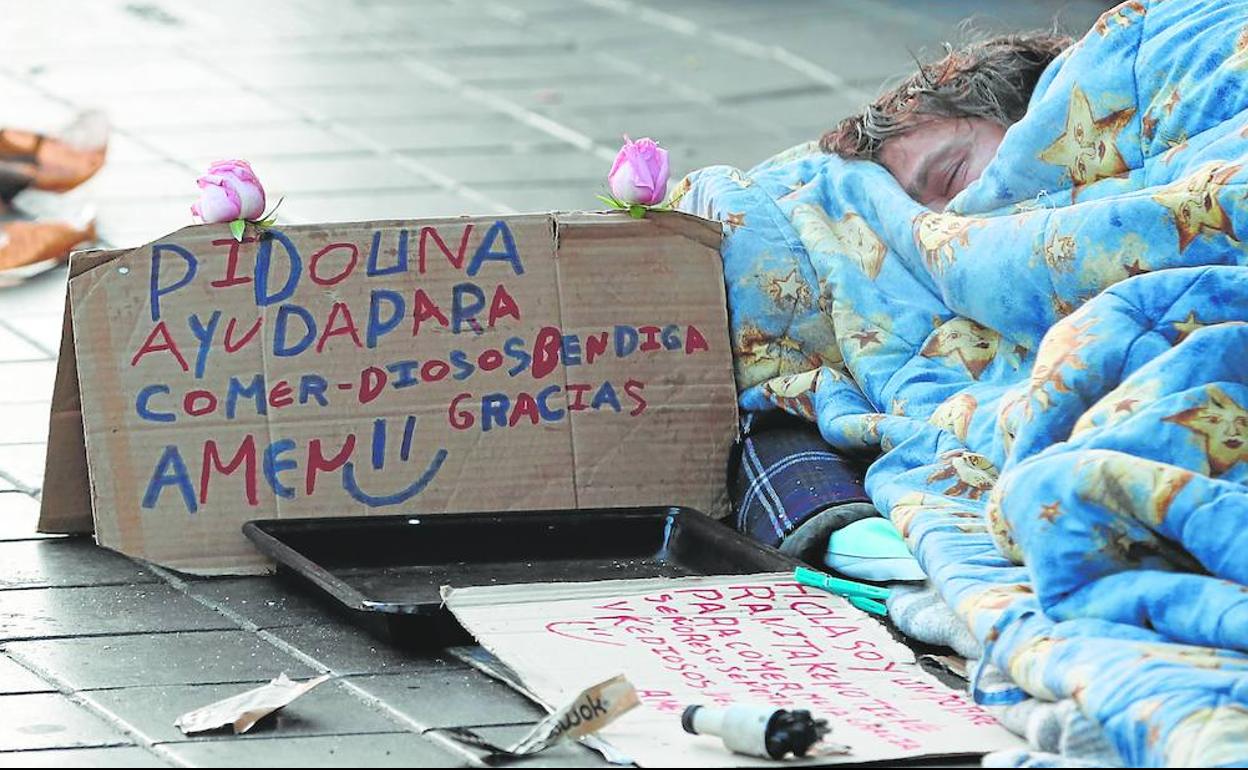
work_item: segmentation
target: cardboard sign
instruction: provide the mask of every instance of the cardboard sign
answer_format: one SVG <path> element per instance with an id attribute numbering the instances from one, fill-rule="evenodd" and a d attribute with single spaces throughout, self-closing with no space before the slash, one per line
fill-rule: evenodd
<path id="1" fill-rule="evenodd" d="M 625 215 L 572 214 L 303 226 L 252 232 L 238 244 L 224 226 L 189 227 L 141 249 L 91 256 L 69 282 L 72 327 L 95 531 L 100 544 L 174 568 L 201 573 L 252 571 L 264 564 L 240 533 L 242 523 L 256 518 L 680 504 L 716 514 L 724 511 L 726 458 L 735 434 L 735 402 L 717 224 L 675 213 L 634 220 Z M 55 401 L 72 416 L 74 400 L 62 392 Z M 54 430 L 49 469 L 62 456 Z M 57 513 L 45 497 L 45 520 Z"/>
<path id="2" fill-rule="evenodd" d="M 681 728 L 680 716 L 686 705 L 721 706 L 743 703 L 789 709 L 806 707 L 833 727 L 827 741 L 851 746 L 849 755 L 819 757 L 820 763 L 845 763 L 985 752 L 1025 745 L 964 693 L 952 690 L 919 668 L 911 651 L 891 638 L 884 626 L 837 596 L 795 582 L 786 574 L 487 587 L 443 590 L 448 607 L 477 640 L 517 674 L 529 691 L 547 703 L 563 702 L 591 681 L 621 673 L 635 686 L 641 705 L 597 734 L 642 767 L 718 767 L 768 765 L 774 762 L 729 753 L 716 737 L 687 735 Z"/>

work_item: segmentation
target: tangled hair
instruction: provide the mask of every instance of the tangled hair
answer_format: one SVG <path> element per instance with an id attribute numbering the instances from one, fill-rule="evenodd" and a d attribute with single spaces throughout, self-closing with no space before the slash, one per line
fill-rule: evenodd
<path id="1" fill-rule="evenodd" d="M 920 65 L 919 70 L 879 97 L 860 114 L 845 119 L 821 137 L 820 146 L 823 151 L 852 159 L 876 160 L 883 143 L 888 139 L 905 133 L 931 117 L 984 118 L 1006 126 L 1018 121 L 1025 112 L 1032 93 L 1044 69 L 1073 42 L 1071 38 L 1051 31 L 996 36 L 978 40 L 956 50 L 946 43 L 944 56 L 936 61 Z"/>

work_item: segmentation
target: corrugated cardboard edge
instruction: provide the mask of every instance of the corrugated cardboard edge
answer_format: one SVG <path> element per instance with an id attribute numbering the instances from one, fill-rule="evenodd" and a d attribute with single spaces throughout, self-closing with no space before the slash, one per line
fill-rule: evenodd
<path id="1" fill-rule="evenodd" d="M 38 532 L 51 534 L 90 534 L 94 532 L 92 500 L 87 461 L 73 330 L 72 309 L 67 279 L 63 327 L 49 421 L 49 438 L 45 467 Z M 114 261 L 132 250 L 124 249 L 77 252 L 71 256 L 68 279 Z"/>

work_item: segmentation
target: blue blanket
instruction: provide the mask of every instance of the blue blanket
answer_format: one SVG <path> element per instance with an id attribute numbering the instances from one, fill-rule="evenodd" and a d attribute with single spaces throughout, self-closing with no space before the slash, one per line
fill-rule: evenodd
<path id="1" fill-rule="evenodd" d="M 826 439 L 841 450 L 884 451 L 866 476 L 869 495 L 901 532 L 938 589 L 986 647 L 986 660 L 1005 672 L 1017 687 L 976 692 L 983 703 L 1024 698 L 1071 699 L 1104 730 L 1129 765 L 1225 765 L 1248 762 L 1248 224 L 1248 1 L 1201 3 L 1156 0 L 1119 5 L 1044 73 L 1024 120 L 1011 128 L 985 175 L 938 214 L 912 201 L 883 168 L 797 148 L 749 172 L 716 166 L 694 173 L 675 190 L 680 208 L 725 222 L 724 256 L 741 404 L 748 409 L 781 408 L 816 421 Z"/>

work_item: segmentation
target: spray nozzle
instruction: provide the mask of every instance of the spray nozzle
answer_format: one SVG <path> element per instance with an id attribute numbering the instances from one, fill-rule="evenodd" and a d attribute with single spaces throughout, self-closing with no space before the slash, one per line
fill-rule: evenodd
<path id="1" fill-rule="evenodd" d="M 790 754 L 799 757 L 805 756 L 813 745 L 821 741 L 830 729 L 826 721 L 813 718 L 811 712 L 806 710 L 786 710 L 740 704 L 721 709 L 695 705 L 687 707 L 682 714 L 682 726 L 687 733 L 698 735 L 711 735 L 719 737 L 728 749 L 738 753 L 765 758 L 780 759 Z"/>

